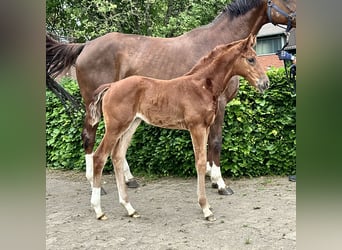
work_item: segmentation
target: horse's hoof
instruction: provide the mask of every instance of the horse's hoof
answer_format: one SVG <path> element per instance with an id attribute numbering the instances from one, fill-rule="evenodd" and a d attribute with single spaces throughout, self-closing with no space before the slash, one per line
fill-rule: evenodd
<path id="1" fill-rule="evenodd" d="M 207 217 L 206 218 L 207 221 L 211 222 L 216 221 L 216 219 L 213 214 L 211 215 L 210 215 Z"/>
<path id="2" fill-rule="evenodd" d="M 288 177 L 289 181 L 296 182 L 296 175 L 291 175 Z"/>
<path id="3" fill-rule="evenodd" d="M 103 221 L 104 221 L 108 219 L 108 217 L 104 214 L 103 214 L 96 219 Z"/>
<path id="4" fill-rule="evenodd" d="M 101 186 L 101 195 L 106 195 L 107 193 Z"/>
<path id="5" fill-rule="evenodd" d="M 218 184 L 216 183 L 212 183 L 212 188 L 218 189 L 216 188 L 218 188 Z"/>
<path id="6" fill-rule="evenodd" d="M 138 188 L 139 186 L 138 182 L 134 179 L 131 179 L 127 181 L 126 184 L 128 188 Z"/>
<path id="7" fill-rule="evenodd" d="M 230 195 L 234 194 L 234 191 L 229 187 L 224 187 L 226 188 L 218 189 L 218 193 L 221 195 Z"/>
<path id="8" fill-rule="evenodd" d="M 139 214 L 135 211 L 133 214 L 129 215 L 130 217 L 135 218 L 140 218 L 141 217 L 140 214 Z"/>

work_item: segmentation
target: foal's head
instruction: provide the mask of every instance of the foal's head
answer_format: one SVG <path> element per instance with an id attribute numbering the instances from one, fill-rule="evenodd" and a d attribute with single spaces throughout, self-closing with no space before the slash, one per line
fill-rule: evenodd
<path id="1" fill-rule="evenodd" d="M 257 59 L 256 53 L 253 47 L 255 45 L 256 39 L 255 35 L 251 35 L 243 40 L 238 41 L 236 46 L 239 46 L 239 53 L 237 58 L 234 64 L 234 72 L 239 75 L 245 78 L 251 85 L 255 87 L 261 92 L 265 91 L 269 86 L 269 80 L 265 72 L 262 67 L 259 63 Z"/>

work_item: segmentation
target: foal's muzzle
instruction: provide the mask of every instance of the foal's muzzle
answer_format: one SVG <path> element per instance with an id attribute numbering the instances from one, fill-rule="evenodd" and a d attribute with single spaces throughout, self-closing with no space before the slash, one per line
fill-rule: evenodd
<path id="1" fill-rule="evenodd" d="M 267 89 L 269 88 L 269 81 L 268 77 L 264 77 L 266 78 L 259 79 L 258 84 L 257 82 L 257 87 L 260 92 L 262 93 Z"/>

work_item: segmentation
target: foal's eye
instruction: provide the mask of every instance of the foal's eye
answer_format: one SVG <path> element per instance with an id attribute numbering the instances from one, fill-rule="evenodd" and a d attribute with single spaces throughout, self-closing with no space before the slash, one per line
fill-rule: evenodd
<path id="1" fill-rule="evenodd" d="M 247 60 L 250 64 L 254 64 L 255 62 L 255 58 L 247 58 Z"/>

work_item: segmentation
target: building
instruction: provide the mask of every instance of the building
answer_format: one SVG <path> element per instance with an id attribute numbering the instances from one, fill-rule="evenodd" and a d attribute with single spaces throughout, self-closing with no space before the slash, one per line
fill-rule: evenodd
<path id="1" fill-rule="evenodd" d="M 285 34 L 286 26 L 281 25 L 280 27 L 269 23 L 263 26 L 257 35 L 257 39 L 256 50 L 259 60 L 264 69 L 267 70 L 271 67 L 279 68 L 284 66 L 283 61 L 278 59 L 276 52 L 284 46 L 286 42 L 286 36 Z M 292 54 L 296 54 L 296 41 L 295 30 L 294 28 L 290 30 L 289 43 L 285 49 L 288 52 Z"/>

